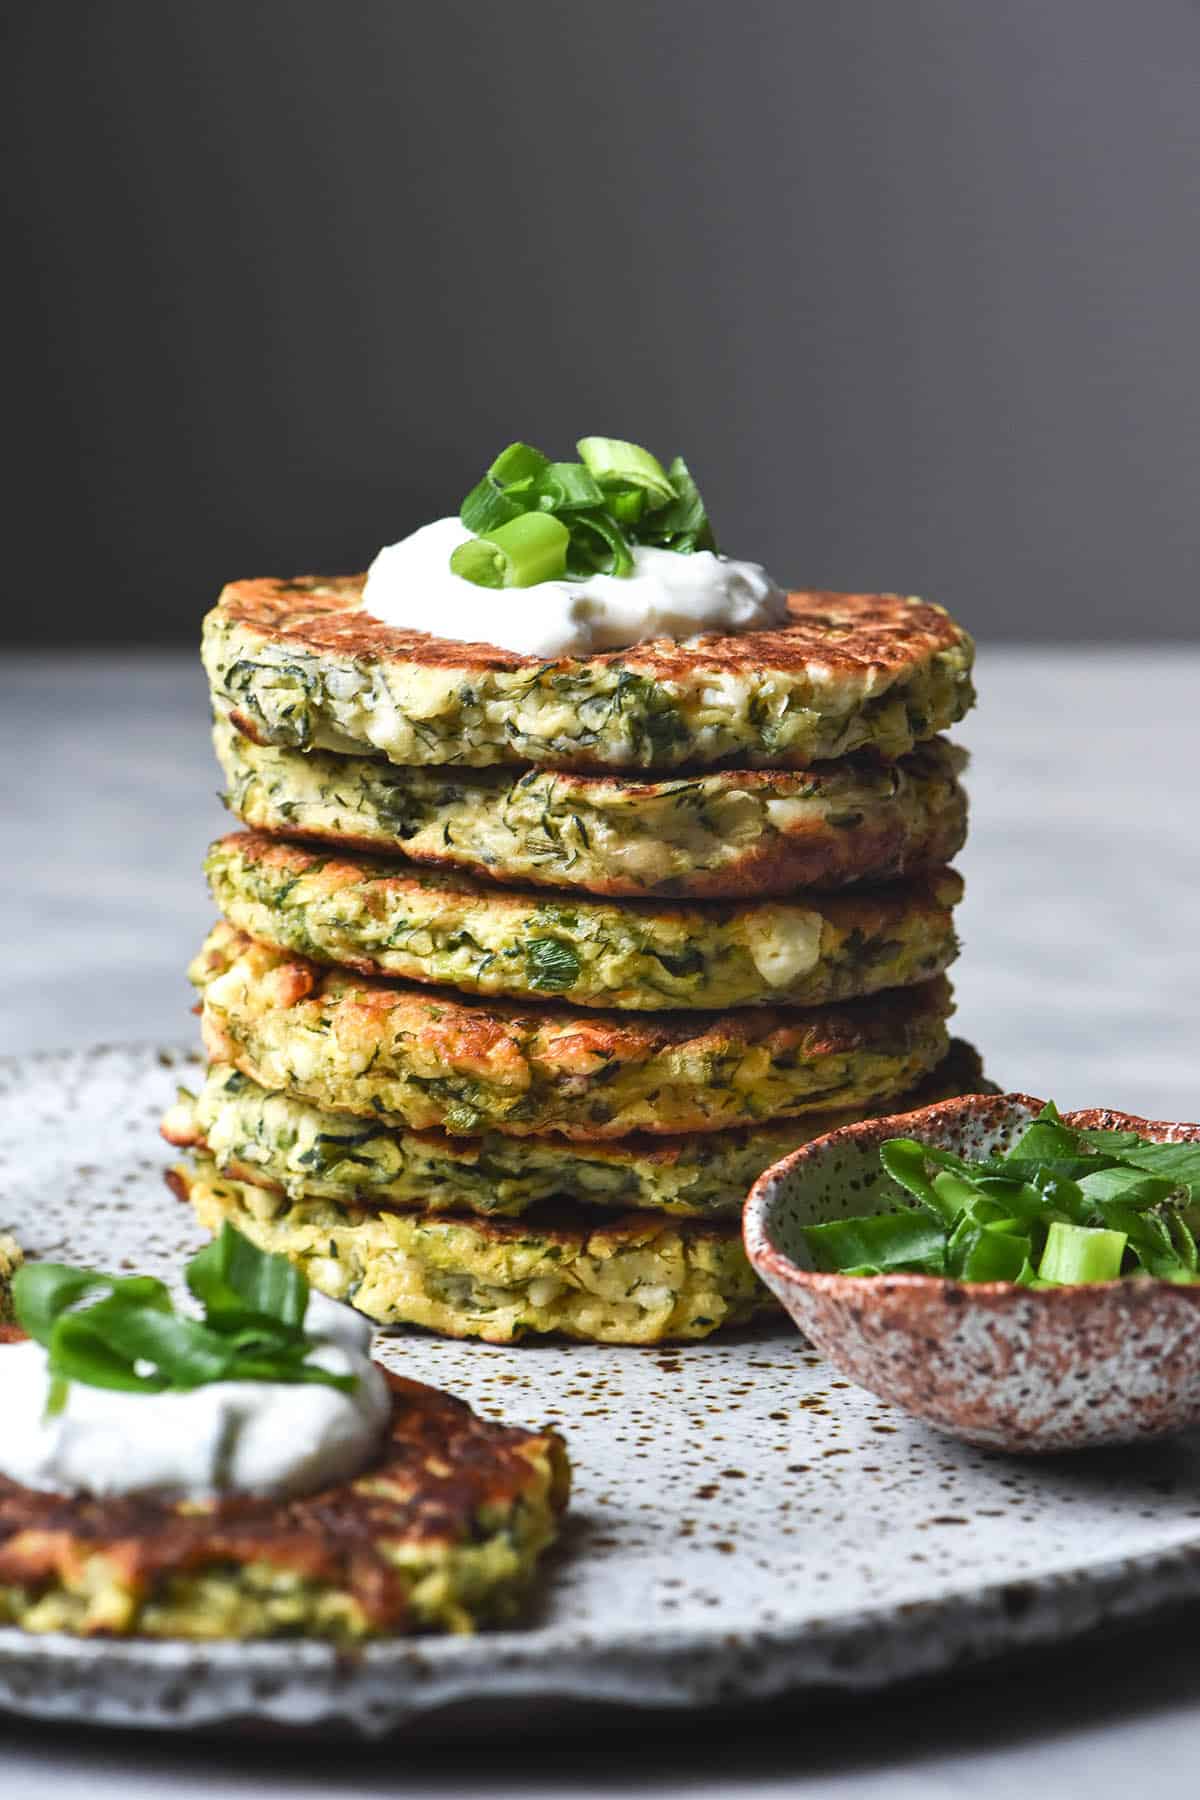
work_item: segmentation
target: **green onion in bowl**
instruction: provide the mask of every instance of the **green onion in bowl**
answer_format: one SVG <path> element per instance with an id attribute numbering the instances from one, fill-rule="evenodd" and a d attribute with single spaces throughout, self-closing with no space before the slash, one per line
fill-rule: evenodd
<path id="1" fill-rule="evenodd" d="M 814 1269 L 858 1276 L 900 1272 L 934 1275 L 970 1282 L 1006 1281 L 1033 1288 L 1096 1282 L 1141 1275 L 1178 1283 L 1199 1281 L 1196 1237 L 1200 1230 L 1200 1144 L 1151 1142 L 1131 1132 L 1072 1129 L 1050 1102 L 1007 1151 L 974 1161 L 947 1149 L 899 1136 L 882 1143 L 878 1154 L 884 1171 L 912 1200 L 899 1210 L 805 1226 L 802 1235 Z"/>
<path id="2" fill-rule="evenodd" d="M 1141 1441 L 1200 1424 L 1200 1281 L 1196 1281 L 1194 1235 L 1200 1203 L 1200 1124 L 1150 1119 L 1102 1108 L 1060 1115 L 1041 1099 L 1012 1093 L 967 1095 L 888 1118 L 861 1120 L 802 1146 L 758 1177 L 746 1204 L 742 1229 L 749 1262 L 808 1341 L 843 1377 L 927 1424 L 995 1449 L 1029 1455 Z"/>

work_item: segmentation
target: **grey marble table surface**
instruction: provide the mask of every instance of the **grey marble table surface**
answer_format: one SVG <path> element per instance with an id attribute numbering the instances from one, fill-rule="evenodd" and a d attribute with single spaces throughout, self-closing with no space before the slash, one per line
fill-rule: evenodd
<path id="1" fill-rule="evenodd" d="M 1159 1117 L 1200 1117 L 1200 836 L 1195 798 L 1200 650 L 1184 647 L 1139 655 L 1128 650 L 992 652 L 980 657 L 980 706 L 957 734 L 971 749 L 972 838 L 960 862 L 967 879 L 956 1028 L 979 1045 L 995 1080 L 1072 1105 L 1110 1104 Z M 557 1738 L 514 1763 L 511 1747 L 497 1758 L 483 1741 L 331 1751 L 254 1746 L 222 1747 L 0 1727 L 0 1795 L 42 1797 L 198 1796 L 219 1782 L 228 1800 L 275 1795 L 705 1794 L 958 1796 L 1117 1795 L 1136 1785 L 1156 1796 L 1195 1794 L 1200 1746 L 1200 1632 L 1178 1618 L 1103 1645 L 1062 1651 L 1028 1671 L 1008 1668 L 928 1691 L 828 1707 L 828 1717 L 677 1725 L 633 1718 L 595 1735 Z M 116 1040 L 189 1037 L 194 1029 L 184 968 L 211 915 L 199 866 L 206 841 L 224 827 L 198 660 L 170 654 L 35 656 L 6 652 L 0 660 L 0 730 L 7 879 L 0 882 L 0 928 L 8 955 L 0 1004 L 0 1051 L 14 1053 Z"/>

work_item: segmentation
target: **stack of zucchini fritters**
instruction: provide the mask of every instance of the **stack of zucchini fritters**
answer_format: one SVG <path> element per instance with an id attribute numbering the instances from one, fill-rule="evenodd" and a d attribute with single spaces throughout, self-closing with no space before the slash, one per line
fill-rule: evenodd
<path id="1" fill-rule="evenodd" d="M 960 753 L 937 736 L 971 704 L 971 641 L 940 608 L 889 596 L 793 595 L 788 629 L 647 645 L 556 663 L 387 627 L 361 609 L 361 580 L 233 583 L 206 622 L 204 651 L 230 808 L 248 828 L 214 845 L 207 872 L 222 918 L 194 962 L 210 1068 L 198 1095 L 182 1097 L 163 1130 L 196 1157 L 172 1176 L 210 1229 L 229 1219 L 259 1244 L 297 1259 L 315 1286 L 381 1320 L 499 1341 L 550 1331 L 611 1343 L 701 1337 L 770 1306 L 740 1247 L 740 1204 L 757 1173 L 791 1149 L 844 1121 L 980 1086 L 975 1052 L 947 1036 L 958 876 L 945 867 L 966 834 Z M 497 594 L 497 637 L 521 592 Z"/>

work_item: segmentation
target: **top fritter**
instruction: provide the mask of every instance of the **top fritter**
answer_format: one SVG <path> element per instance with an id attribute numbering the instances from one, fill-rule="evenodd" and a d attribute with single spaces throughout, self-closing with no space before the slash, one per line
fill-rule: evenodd
<path id="1" fill-rule="evenodd" d="M 788 598 L 792 623 L 782 629 L 655 639 L 605 653 L 555 661 L 389 626 L 362 608 L 362 577 L 240 581 L 229 585 L 205 622 L 203 655 L 217 709 L 254 741 L 283 746 L 378 753 L 401 765 L 525 763 L 564 768 L 668 769 L 689 766 L 799 767 L 868 746 L 893 759 L 959 720 L 973 702 L 971 638 L 939 606 L 898 596 L 795 592 Z M 498 635 L 506 612 L 522 604 L 521 590 L 495 595 Z"/>

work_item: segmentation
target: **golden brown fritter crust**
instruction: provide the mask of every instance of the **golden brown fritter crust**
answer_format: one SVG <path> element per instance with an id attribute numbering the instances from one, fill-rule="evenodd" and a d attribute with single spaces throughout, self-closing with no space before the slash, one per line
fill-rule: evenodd
<path id="1" fill-rule="evenodd" d="M 790 593 L 788 605 L 796 623 L 786 629 L 725 636 L 713 632 L 683 642 L 662 638 L 586 658 L 588 664 L 624 667 L 661 682 L 688 678 L 699 661 L 728 672 L 799 671 L 819 666 L 825 678 L 858 677 L 868 668 L 893 676 L 939 652 L 958 648 L 964 637 L 960 627 L 938 606 L 897 595 L 850 594 L 818 590 Z M 505 650 L 496 645 L 462 642 L 390 626 L 360 610 L 365 575 L 337 577 L 263 578 L 233 581 L 224 588 L 218 604 L 229 616 L 282 645 L 369 659 L 396 659 L 431 667 L 516 671 L 544 667 L 546 659 Z M 513 596 L 496 595 L 498 625 Z M 580 659 L 560 658 L 563 669 L 576 665 Z"/>
<path id="2" fill-rule="evenodd" d="M 906 1111 L 960 1094 L 993 1092 L 974 1047 L 956 1038 L 943 1062 L 908 1095 L 879 1097 L 868 1109 L 807 1113 L 798 1119 L 674 1138 L 639 1135 L 584 1144 L 548 1137 L 455 1138 L 440 1132 L 407 1132 L 328 1112 L 267 1092 L 239 1072 L 214 1064 L 198 1097 L 183 1093 L 159 1126 L 168 1143 L 208 1155 L 221 1175 L 296 1198 L 315 1197 L 341 1203 L 520 1218 L 547 1200 L 621 1211 L 661 1210 L 676 1216 L 710 1218 L 738 1215 L 751 1185 L 764 1170 L 802 1144 L 870 1113 Z"/>
<path id="3" fill-rule="evenodd" d="M 920 983 L 945 970 L 957 952 L 952 913 L 962 896 L 962 878 L 948 868 L 883 888 L 746 904 L 712 903 L 701 906 L 521 894 L 453 872 L 418 871 L 404 862 L 334 854 L 262 833 L 232 833 L 211 846 L 205 866 L 214 900 L 227 920 L 262 943 L 361 973 L 447 986 L 472 994 L 558 999 L 578 1005 L 640 1011 L 824 1004 Z"/>
<path id="4" fill-rule="evenodd" d="M 204 623 L 203 654 L 216 708 L 255 742 L 299 748 L 380 752 L 396 765 L 483 765 L 526 762 L 555 768 L 669 768 L 722 765 L 796 767 L 870 747 L 891 759 L 960 719 L 972 702 L 972 640 L 940 607 L 906 597 L 801 593 L 791 596 L 792 624 L 779 630 L 731 636 L 704 634 L 680 641 L 662 638 L 585 658 L 540 659 L 388 626 L 361 610 L 362 577 L 231 583 Z"/>
<path id="5" fill-rule="evenodd" d="M 12 1279 L 24 1260 L 23 1253 L 15 1238 L 7 1232 L 0 1231 L 0 1326 L 12 1319 Z"/>
<path id="6" fill-rule="evenodd" d="M 412 1632 L 407 1584 L 386 1552 L 471 1543 L 482 1513 L 501 1518 L 545 1485 L 548 1465 L 551 1504 L 559 1510 L 566 1502 L 570 1476 L 562 1441 L 554 1431 L 538 1433 L 483 1420 L 458 1398 L 385 1371 L 393 1396 L 392 1430 L 378 1460 L 358 1478 L 290 1502 L 254 1496 L 186 1506 L 142 1497 L 101 1499 L 28 1489 L 0 1475 L 0 1585 L 33 1592 L 71 1584 L 82 1563 L 100 1557 L 118 1589 L 140 1595 L 174 1577 L 246 1565 L 264 1565 L 347 1595 L 360 1611 L 368 1634 Z M 21 1335 L 7 1328 L 0 1341 L 12 1341 Z"/>
<path id="7" fill-rule="evenodd" d="M 746 1258 L 737 1221 L 674 1220 L 660 1213 L 605 1214 L 589 1207 L 545 1206 L 519 1221 L 275 1198 L 269 1191 L 219 1175 L 204 1157 L 171 1172 L 171 1187 L 188 1198 L 201 1223 L 214 1234 L 228 1221 L 266 1251 L 288 1256 L 317 1288 L 386 1325 L 415 1325 L 454 1337 L 476 1337 L 499 1344 L 552 1333 L 591 1342 L 646 1344 L 706 1337 L 777 1309 L 777 1302 L 757 1280 Z"/>
<path id="8" fill-rule="evenodd" d="M 232 1063 L 262 1085 L 329 1107 L 420 1130 L 436 1127 L 467 1136 L 489 1127 L 522 1136 L 550 1130 L 582 1139 L 711 1130 L 827 1107 L 866 1104 L 878 1094 L 904 1091 L 932 1070 L 947 1052 L 951 991 L 944 978 L 842 1005 L 790 1010 L 759 1008 L 690 1015 L 581 1012 L 498 1000 L 476 1006 L 447 994 L 328 969 L 257 943 L 224 922 L 217 924 L 191 968 L 192 979 L 204 989 L 202 1028 L 209 1058 Z"/>
<path id="9" fill-rule="evenodd" d="M 937 737 L 890 765 L 867 753 L 800 770 L 723 769 L 651 782 L 562 770 L 401 768 L 385 759 L 258 744 L 218 717 L 213 740 L 228 783 L 228 807 L 250 827 L 439 866 L 458 867 L 504 883 L 580 890 L 598 895 L 701 899 L 771 897 L 803 888 L 835 889 L 849 883 L 889 880 L 944 864 L 957 855 L 966 838 L 965 751 Z"/>

